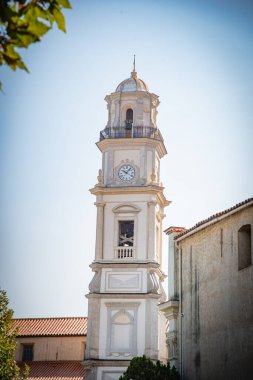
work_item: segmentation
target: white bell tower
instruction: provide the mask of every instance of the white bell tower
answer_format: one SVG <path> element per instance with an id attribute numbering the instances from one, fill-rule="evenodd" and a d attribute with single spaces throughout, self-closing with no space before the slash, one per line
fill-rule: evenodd
<path id="1" fill-rule="evenodd" d="M 108 121 L 105 129 L 100 132 L 100 139 L 97 145 L 102 154 L 102 167 L 99 171 L 98 182 L 90 191 L 96 196 L 97 218 L 95 259 L 90 266 L 95 273 L 89 287 L 88 302 L 88 329 L 86 355 L 84 364 L 90 369 L 88 379 L 101 380 L 117 380 L 135 356 L 145 355 L 153 359 L 165 360 L 167 355 L 165 339 L 165 317 L 159 313 L 157 304 L 166 299 L 161 283 L 166 275 L 161 271 L 162 253 L 162 222 L 164 215 L 164 208 L 170 203 L 163 194 L 164 189 L 160 180 L 160 159 L 167 153 L 162 136 L 156 125 L 157 108 L 159 104 L 158 96 L 149 92 L 147 85 L 138 77 L 134 67 L 130 77 L 119 84 L 115 91 L 106 97 L 108 112 Z"/>

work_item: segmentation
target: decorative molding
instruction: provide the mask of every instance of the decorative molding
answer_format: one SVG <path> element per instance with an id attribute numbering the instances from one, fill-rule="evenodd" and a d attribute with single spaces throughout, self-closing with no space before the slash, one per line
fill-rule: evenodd
<path id="1" fill-rule="evenodd" d="M 101 280 L 101 270 L 97 271 L 96 271 L 89 285 L 89 289 L 91 293 L 98 293 L 100 292 Z"/>
<path id="2" fill-rule="evenodd" d="M 160 209 L 156 214 L 157 221 L 160 222 L 165 218 L 166 214 L 164 214 Z"/>
<path id="3" fill-rule="evenodd" d="M 105 203 L 103 202 L 94 202 L 94 205 L 97 207 L 104 207 L 105 205 Z"/>
<path id="4" fill-rule="evenodd" d="M 159 203 L 156 201 L 149 201 L 148 204 L 148 206 L 155 206 Z"/>
<path id="5" fill-rule="evenodd" d="M 107 336 L 106 351 L 108 357 L 123 358 L 134 357 L 137 353 L 137 313 L 140 303 L 134 303 L 123 302 L 114 303 L 116 302 L 104 303 L 107 308 Z M 119 326 L 124 337 L 119 336 Z"/>
<path id="6" fill-rule="evenodd" d="M 160 159 L 165 155 L 167 154 L 167 150 L 166 149 L 163 141 L 159 140 L 142 137 L 143 138 L 125 139 L 124 140 L 124 145 L 128 150 L 129 148 L 130 147 L 139 146 L 143 147 L 144 146 L 155 148 L 157 152 Z M 96 143 L 96 144 L 101 152 L 103 152 L 114 147 L 118 147 L 119 145 L 122 149 L 122 139 L 105 139 Z"/>
<path id="7" fill-rule="evenodd" d="M 140 272 L 120 272 L 116 273 L 110 272 L 106 272 L 106 291 L 109 292 L 113 292 L 117 291 L 118 292 L 136 292 L 141 291 L 142 283 L 142 272 L 138 271 Z"/>
<path id="8" fill-rule="evenodd" d="M 159 306 L 159 310 L 160 310 L 164 313 L 166 318 L 170 320 L 175 319 L 177 319 L 179 310 L 179 301 L 173 300 L 169 300 L 169 301 L 161 303 Z"/>
<path id="9" fill-rule="evenodd" d="M 139 185 L 134 186 L 130 186 L 124 185 L 126 186 L 112 187 L 100 187 L 102 186 L 95 187 L 89 190 L 93 195 L 102 195 L 100 196 L 107 195 L 119 195 L 125 194 L 123 195 L 136 194 L 144 194 L 142 193 L 153 195 L 155 196 L 161 207 L 165 207 L 169 205 L 172 201 L 167 200 L 164 195 L 163 192 L 164 188 L 158 185 L 139 186 Z"/>
<path id="10" fill-rule="evenodd" d="M 118 309 L 126 309 L 124 308 L 131 309 L 138 308 L 140 306 L 140 302 L 107 302 L 105 303 L 106 307 L 117 310 Z"/>
<path id="11" fill-rule="evenodd" d="M 121 205 L 116 206 L 112 209 L 113 213 L 117 214 L 124 213 L 138 213 L 142 210 L 137 206 L 126 202 L 124 203 L 119 204 Z"/>
<path id="12" fill-rule="evenodd" d="M 161 298 L 160 301 L 163 302 L 166 300 L 167 296 L 163 286 L 160 280 L 159 283 L 159 293 L 161 294 Z"/>
<path id="13" fill-rule="evenodd" d="M 156 277 L 156 275 L 154 271 L 150 271 L 147 275 L 147 291 L 154 294 L 158 294 L 159 287 L 159 283 Z"/>
<path id="14" fill-rule="evenodd" d="M 155 171 L 154 168 L 150 176 L 150 183 L 153 184 L 157 182 L 156 179 L 157 181 L 157 176 Z"/>
<path id="15" fill-rule="evenodd" d="M 119 378 L 123 373 L 123 371 L 119 372 L 121 371 L 116 370 L 114 371 L 103 371 L 102 374 L 102 380 L 118 380 Z"/>
<path id="16" fill-rule="evenodd" d="M 140 182 L 140 170 L 139 166 L 136 165 L 133 160 L 125 159 L 127 160 L 121 160 L 120 164 L 117 165 L 113 170 L 113 178 L 112 182 L 114 185 L 125 186 L 129 186 L 139 184 L 143 184 L 141 183 Z M 127 164 L 132 165 L 135 171 L 135 175 L 134 178 L 128 181 L 123 181 L 119 178 L 118 174 L 120 167 Z"/>
<path id="17" fill-rule="evenodd" d="M 85 379 L 86 380 L 96 380 L 96 368 L 92 367 L 90 368 L 88 368 L 88 374 L 86 374 Z"/>
<path id="18" fill-rule="evenodd" d="M 132 293 L 126 293 L 126 294 L 122 292 L 121 293 L 117 292 L 113 293 L 113 292 L 109 293 L 89 293 L 84 296 L 88 299 L 112 299 L 112 295 L 115 300 L 126 300 L 135 299 L 139 300 L 150 299 L 157 299 L 159 302 L 161 295 L 157 294 L 149 293 L 141 293 L 141 292 L 130 294 Z"/>
<path id="19" fill-rule="evenodd" d="M 167 333 L 166 336 L 166 343 L 168 347 L 169 361 L 173 360 L 177 360 L 178 358 L 178 346 L 177 331 L 172 331 L 174 332 Z"/>
<path id="20" fill-rule="evenodd" d="M 103 173 L 101 169 L 99 169 L 98 176 L 97 175 L 98 185 L 103 185 Z"/>

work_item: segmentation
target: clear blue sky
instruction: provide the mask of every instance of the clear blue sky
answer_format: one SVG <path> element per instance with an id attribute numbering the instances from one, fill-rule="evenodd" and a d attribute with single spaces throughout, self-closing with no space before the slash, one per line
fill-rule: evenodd
<path id="1" fill-rule="evenodd" d="M 82 1 L 72 0 L 73 11 L 66 11 L 67 35 L 54 29 L 41 42 L 30 47 L 23 55 L 31 73 L 13 72 L 7 68 L 0 68 L 5 94 L 0 96 L 1 220 L 1 247 L 0 280 L 1 287 L 7 290 L 16 317 L 87 315 L 87 302 L 85 298 L 92 275 L 89 265 L 94 257 L 96 211 L 93 198 L 87 190 L 95 184 L 98 170 L 101 166 L 101 156 L 95 144 L 108 119 L 104 97 L 115 90 L 116 86 L 130 75 L 134 53 L 138 75 L 149 85 L 150 90 L 160 96 L 158 123 L 169 153 L 162 161 L 162 180 L 166 188 L 166 197 L 174 202 L 167 208 L 164 228 L 173 225 L 189 227 L 214 213 L 227 208 L 252 196 L 253 174 L 252 124 L 253 120 L 253 1 L 213 0 L 196 1 L 190 0 L 173 1 L 165 0 L 102 0 Z"/>

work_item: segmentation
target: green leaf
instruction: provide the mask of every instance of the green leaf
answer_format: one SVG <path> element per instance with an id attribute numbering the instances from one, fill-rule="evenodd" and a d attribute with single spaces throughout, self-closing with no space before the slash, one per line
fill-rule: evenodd
<path id="1" fill-rule="evenodd" d="M 49 21 L 51 17 L 50 13 L 39 6 L 37 6 L 34 8 L 35 12 L 37 18 L 41 18 L 45 20 Z"/>
<path id="2" fill-rule="evenodd" d="M 13 17 L 17 14 L 16 13 L 15 11 L 11 9 L 9 5 L 3 1 L 1 1 L 0 8 L 0 21 L 3 22 L 7 22 Z"/>
<path id="3" fill-rule="evenodd" d="M 63 8 L 70 9 L 72 8 L 72 6 L 69 1 L 70 0 L 58 0 L 58 2 Z"/>
<path id="4" fill-rule="evenodd" d="M 64 8 L 71 9 L 72 7 L 69 1 L 67 0 L 58 0 L 58 3 Z"/>
<path id="5" fill-rule="evenodd" d="M 6 48 L 6 50 L 2 53 L 5 63 L 6 63 L 15 71 L 17 67 L 26 71 L 29 72 L 28 68 L 27 68 L 22 60 L 21 56 L 15 51 L 13 46 L 12 45 L 8 45 Z"/>
<path id="6" fill-rule="evenodd" d="M 47 33 L 50 28 L 50 26 L 48 26 L 42 22 L 38 21 L 33 21 L 35 22 L 30 23 L 27 29 L 27 31 L 33 34 L 38 37 L 40 37 Z"/>
<path id="7" fill-rule="evenodd" d="M 5 54 L 9 57 L 13 59 L 21 58 L 20 57 L 20 55 L 15 51 L 13 46 L 11 45 L 7 45 L 6 50 L 5 48 L 4 54 Z"/>
<path id="8" fill-rule="evenodd" d="M 16 37 L 18 41 L 17 40 L 16 46 L 21 47 L 27 48 L 31 43 L 38 42 L 39 40 L 39 38 L 33 34 L 25 32 L 21 32 L 17 33 Z"/>
<path id="9" fill-rule="evenodd" d="M 28 74 L 29 72 L 29 70 L 28 69 L 21 58 L 20 56 L 20 58 L 17 62 L 17 67 L 20 67 L 18 68 L 25 70 Z"/>
<path id="10" fill-rule="evenodd" d="M 66 32 L 65 23 L 65 19 L 61 11 L 58 9 L 54 7 L 53 11 L 53 15 L 55 19 L 55 23 L 56 22 L 59 29 L 65 32 Z"/>

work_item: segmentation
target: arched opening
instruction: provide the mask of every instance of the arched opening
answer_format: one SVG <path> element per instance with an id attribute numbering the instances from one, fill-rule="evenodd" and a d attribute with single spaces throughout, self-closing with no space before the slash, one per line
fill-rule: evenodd
<path id="1" fill-rule="evenodd" d="M 241 227 L 238 231 L 238 270 L 240 270 L 249 266 L 252 264 L 251 255 L 251 226 L 250 224 L 246 224 Z"/>
<path id="2" fill-rule="evenodd" d="M 133 121 L 133 111 L 130 107 L 128 110 L 127 108 L 126 115 L 126 119 L 125 124 L 126 122 L 126 128 L 127 130 L 131 130 L 132 129 Z"/>
<path id="3" fill-rule="evenodd" d="M 125 220 L 123 221 L 119 221 L 119 229 L 118 246 L 128 247 L 133 246 L 134 242 L 134 221 L 132 220 Z"/>

